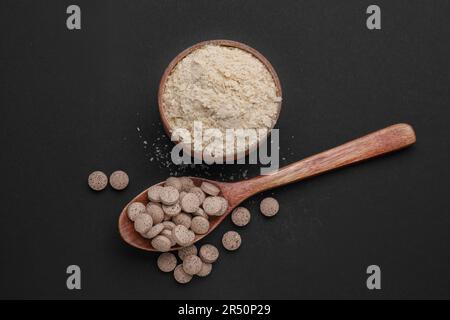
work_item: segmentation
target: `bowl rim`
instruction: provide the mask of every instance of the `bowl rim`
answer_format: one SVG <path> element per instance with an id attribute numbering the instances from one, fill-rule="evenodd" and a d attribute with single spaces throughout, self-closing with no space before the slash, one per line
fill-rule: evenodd
<path id="1" fill-rule="evenodd" d="M 259 60 L 267 69 L 271 75 L 275 84 L 277 96 L 283 98 L 281 84 L 278 76 L 274 68 L 267 58 L 255 49 L 243 43 L 232 40 L 222 39 L 216 39 L 212 40 L 208 40 L 197 43 L 187 48 L 181 52 L 174 58 L 171 61 L 165 70 L 161 78 L 158 89 L 158 108 L 165 133 L 166 133 L 170 139 L 174 129 L 170 124 L 166 114 L 166 109 L 163 102 L 163 95 L 166 83 L 168 78 L 178 63 L 192 52 L 207 45 L 213 45 L 237 48 L 249 53 Z M 275 126 L 278 121 L 281 112 L 282 100 L 278 104 L 278 108 L 276 116 L 271 127 L 268 128 L 268 132 L 264 139 L 267 139 L 270 135 Z M 247 155 L 252 150 L 256 148 L 249 146 L 244 154 Z M 237 159 L 237 153 L 235 150 L 234 154 L 234 158 Z M 180 141 L 172 141 L 176 144 L 180 144 Z M 191 155 L 195 157 L 195 153 L 191 150 Z M 226 156 L 224 153 L 224 160 Z"/>

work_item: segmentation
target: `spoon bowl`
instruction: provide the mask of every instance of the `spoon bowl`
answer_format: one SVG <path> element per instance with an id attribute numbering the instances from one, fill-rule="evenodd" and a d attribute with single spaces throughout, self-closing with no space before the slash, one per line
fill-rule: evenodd
<path id="1" fill-rule="evenodd" d="M 147 251 L 157 251 L 152 246 L 149 239 L 142 237 L 134 228 L 134 223 L 128 218 L 127 211 L 128 206 L 134 202 L 140 202 L 146 205 L 149 201 L 147 194 L 148 188 L 136 196 L 122 211 L 119 218 L 119 231 L 123 240 L 132 246 Z M 215 229 L 238 204 L 230 197 L 229 192 L 231 183 L 219 182 L 196 177 L 190 177 L 198 188 L 202 182 L 208 182 L 217 186 L 221 191 L 219 195 L 228 200 L 229 205 L 225 213 L 220 216 L 209 216 L 210 227 L 207 234 L 199 235 L 196 234 L 194 242 L 199 241 Z M 171 248 L 171 251 L 182 249 L 178 245 Z M 161 182 L 155 185 L 163 186 L 164 182 Z"/>
<path id="2" fill-rule="evenodd" d="M 271 174 L 231 183 L 214 181 L 195 177 L 191 178 L 196 186 L 200 186 L 202 182 L 208 182 L 217 186 L 220 190 L 220 195 L 228 201 L 228 209 L 223 215 L 216 217 L 210 217 L 210 227 L 207 233 L 203 235 L 196 235 L 194 243 L 204 238 L 216 228 L 241 202 L 257 193 L 315 176 L 335 169 L 353 164 L 410 146 L 416 142 L 416 137 L 413 128 L 407 124 L 396 124 L 372 133 L 334 148 L 291 164 Z M 123 240 L 132 246 L 148 251 L 157 251 L 151 245 L 150 240 L 143 238 L 139 233 L 135 231 L 133 222 L 127 217 L 127 209 L 130 204 L 137 201 L 145 204 L 149 202 L 146 189 L 133 199 L 123 210 L 119 218 L 119 231 Z M 181 246 L 174 246 L 170 250 L 179 250 Z M 157 185 L 163 185 L 163 181 Z"/>

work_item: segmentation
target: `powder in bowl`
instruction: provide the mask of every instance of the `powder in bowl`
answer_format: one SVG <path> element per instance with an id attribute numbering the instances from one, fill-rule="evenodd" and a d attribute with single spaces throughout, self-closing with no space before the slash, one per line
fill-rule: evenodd
<path id="1" fill-rule="evenodd" d="M 201 122 L 203 129 L 214 128 L 220 130 L 224 136 L 226 129 L 271 129 L 274 125 L 279 113 L 281 99 L 279 95 L 277 85 L 271 73 L 264 63 L 254 55 L 240 48 L 217 44 L 206 44 L 191 52 L 177 63 L 165 81 L 162 97 L 163 111 L 169 125 L 172 129 L 185 128 L 192 134 L 194 129 L 194 122 Z"/>

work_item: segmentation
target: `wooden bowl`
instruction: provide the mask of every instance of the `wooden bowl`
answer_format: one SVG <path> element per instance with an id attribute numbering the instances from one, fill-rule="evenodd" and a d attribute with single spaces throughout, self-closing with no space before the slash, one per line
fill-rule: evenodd
<path id="1" fill-rule="evenodd" d="M 184 50 L 173 59 L 165 70 L 160 82 L 158 92 L 158 101 L 159 111 L 165 132 L 170 138 L 174 130 L 168 120 L 165 107 L 163 101 L 163 94 L 165 89 L 165 85 L 168 78 L 177 64 L 188 55 L 194 51 L 206 45 L 217 45 L 238 48 L 251 54 L 262 62 L 273 78 L 276 88 L 277 96 L 282 97 L 282 91 L 280 82 L 277 73 L 269 61 L 258 51 L 242 43 L 230 40 L 217 39 L 219 40 L 210 40 L 198 43 Z M 277 114 L 272 126 L 269 131 L 269 135 L 277 121 L 281 110 L 281 103 L 280 101 Z M 245 154 L 247 155 L 249 151 L 248 147 Z M 237 156 L 235 151 L 234 158 L 236 159 Z M 192 150 L 190 154 L 194 154 Z"/>

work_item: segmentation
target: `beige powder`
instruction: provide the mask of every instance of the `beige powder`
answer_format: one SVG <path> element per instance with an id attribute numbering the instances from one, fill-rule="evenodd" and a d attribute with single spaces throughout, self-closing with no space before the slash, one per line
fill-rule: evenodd
<path id="1" fill-rule="evenodd" d="M 210 128 L 217 128 L 223 132 L 227 129 L 272 128 L 277 117 L 281 98 L 277 96 L 277 89 L 274 81 L 270 73 L 262 62 L 251 54 L 238 48 L 215 45 L 206 45 L 189 54 L 177 64 L 167 80 L 163 96 L 163 102 L 167 110 L 167 118 L 173 128 L 186 128 L 192 132 L 194 121 L 202 121 L 203 129 Z"/>

